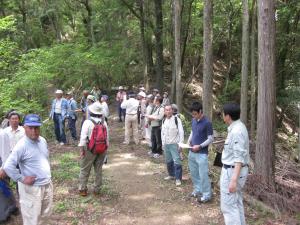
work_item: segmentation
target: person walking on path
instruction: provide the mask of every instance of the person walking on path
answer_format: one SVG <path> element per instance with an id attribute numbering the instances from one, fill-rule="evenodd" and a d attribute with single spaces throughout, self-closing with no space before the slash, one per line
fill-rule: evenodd
<path id="1" fill-rule="evenodd" d="M 164 108 L 165 117 L 162 122 L 161 137 L 162 135 L 162 144 L 164 151 L 165 159 L 167 167 L 168 175 L 164 180 L 170 180 L 176 178 L 175 185 L 180 187 L 182 178 L 182 161 L 179 152 L 179 148 L 178 143 L 183 143 L 184 139 L 184 132 L 183 128 L 182 123 L 179 117 L 173 115 L 173 110 L 171 105 L 166 105 Z"/>
<path id="2" fill-rule="evenodd" d="M 191 106 L 191 110 L 193 118 L 192 123 L 192 129 L 191 133 L 189 137 L 188 143 L 192 146 L 189 152 L 188 159 L 189 168 L 191 175 L 194 190 L 191 194 L 192 197 L 198 197 L 198 202 L 203 203 L 210 201 L 212 196 L 211 183 L 209 178 L 208 169 L 208 147 L 213 141 L 213 132 L 212 123 L 205 117 L 203 113 L 202 104 L 198 102 L 194 102 Z"/>
<path id="3" fill-rule="evenodd" d="M 9 135 L 10 150 L 12 150 L 20 139 L 25 136 L 25 131 L 23 127 L 19 125 L 20 123 L 21 117 L 19 113 L 15 111 L 13 111 L 8 115 L 9 121 L 9 126 L 3 130 Z"/>
<path id="4" fill-rule="evenodd" d="M 107 146 L 109 146 L 109 134 L 107 124 L 103 116 L 103 110 L 100 103 L 96 102 L 88 107 L 90 112 L 90 118 L 85 121 L 82 127 L 80 138 L 80 141 L 78 145 L 80 148 L 80 163 L 79 186 L 79 196 L 87 196 L 87 192 L 88 190 L 87 185 L 90 173 L 92 166 L 94 167 L 95 176 L 94 187 L 94 194 L 97 195 L 100 193 L 100 189 L 102 184 L 102 168 L 106 155 L 106 151 L 100 154 L 95 154 L 87 148 L 88 140 L 91 140 L 92 136 L 93 130 L 96 124 L 102 123 L 105 127 L 107 132 L 106 141 Z"/>
<path id="5" fill-rule="evenodd" d="M 2 168 L 2 167 L 6 161 L 11 152 L 11 150 L 8 146 L 9 141 L 10 142 L 8 134 L 1 129 L 0 130 L 0 223 L 7 221 L 11 215 L 17 212 L 18 208 L 17 208 L 15 199 L 12 191 L 10 187 L 9 186 L 9 178 L 7 177 L 5 172 Z"/>
<path id="6" fill-rule="evenodd" d="M 226 138 L 222 155 L 222 161 L 223 165 L 220 180 L 221 208 L 225 221 L 225 225 L 231 225 L 233 224 L 242 225 L 246 224 L 244 213 L 243 198 L 242 191 L 246 181 L 248 173 L 249 153 L 249 140 L 247 128 L 240 120 L 240 106 L 234 103 L 224 104 L 223 111 L 223 120 L 228 126 L 228 134 Z"/>
<path id="7" fill-rule="evenodd" d="M 64 98 L 63 97 L 63 91 L 61 90 L 57 90 L 55 93 L 56 97 L 52 102 L 51 109 L 49 117 L 54 121 L 54 126 L 56 138 L 57 141 L 62 145 L 66 144 L 65 125 L 65 119 L 67 115 L 68 107 L 68 103 L 66 99 Z"/>
<path id="8" fill-rule="evenodd" d="M 126 110 L 125 125 L 125 139 L 123 143 L 124 144 L 128 145 L 130 142 L 130 138 L 131 134 L 133 135 L 133 139 L 136 145 L 140 144 L 139 143 L 138 128 L 138 118 L 137 114 L 138 112 L 139 102 L 136 98 L 135 100 L 135 96 L 133 92 L 130 92 L 129 95 L 129 99 L 122 102 L 121 107 L 122 109 Z"/>
<path id="9" fill-rule="evenodd" d="M 24 120 L 25 136 L 19 141 L 6 161 L 4 165 L 3 169 L 8 176 L 18 183 L 20 200 L 21 211 L 24 225 L 29 225 L 46 224 L 48 216 L 50 216 L 52 210 L 53 194 L 53 188 L 51 178 L 51 174 L 48 149 L 46 140 L 40 136 L 40 132 L 41 120 L 39 116 L 35 114 L 27 114 Z M 16 169 L 18 164 L 20 169 Z"/>
<path id="10" fill-rule="evenodd" d="M 162 149 L 161 132 L 161 123 L 164 116 L 164 110 L 161 104 L 163 100 L 161 96 L 157 96 L 154 101 L 155 106 L 154 107 L 150 116 L 148 116 L 148 120 L 150 121 L 151 127 L 151 152 L 149 152 L 149 155 L 153 156 L 155 158 L 159 158 L 162 153 Z"/>
<path id="11" fill-rule="evenodd" d="M 122 109 L 121 105 L 124 100 L 126 100 L 126 93 L 123 87 L 124 86 L 119 86 L 118 90 L 119 90 L 116 96 L 116 100 L 118 105 L 118 112 L 119 118 L 119 122 L 122 122 L 122 115 L 125 122 L 126 110 L 124 109 Z"/>
<path id="12" fill-rule="evenodd" d="M 77 137 L 76 125 L 77 117 L 76 111 L 78 110 L 77 105 L 77 103 L 73 97 L 73 93 L 72 92 L 68 92 L 66 97 L 68 102 L 68 110 L 67 114 L 68 122 L 68 127 L 70 131 L 71 135 L 73 139 L 73 141 L 77 141 L 78 138 Z"/>

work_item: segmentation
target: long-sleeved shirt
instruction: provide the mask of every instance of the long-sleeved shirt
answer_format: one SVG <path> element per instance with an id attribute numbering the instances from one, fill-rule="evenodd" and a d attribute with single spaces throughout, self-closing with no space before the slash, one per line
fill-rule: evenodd
<path id="1" fill-rule="evenodd" d="M 156 127 L 161 126 L 161 122 L 164 116 L 164 109 L 161 105 L 159 106 L 154 106 L 154 108 L 151 114 L 154 118 L 154 120 L 151 120 L 151 127 Z"/>
<path id="2" fill-rule="evenodd" d="M 0 156 L 2 163 L 2 167 L 4 164 L 11 152 L 9 137 L 7 133 L 2 129 L 0 129 Z"/>
<path id="3" fill-rule="evenodd" d="M 244 164 L 244 165 L 249 163 L 249 140 L 247 128 L 245 126 L 240 120 L 235 120 L 237 121 L 232 122 L 228 128 L 228 133 L 227 137 L 225 141 L 224 148 L 222 155 L 222 163 L 228 165 L 234 165 L 234 163 L 240 163 Z"/>
<path id="4" fill-rule="evenodd" d="M 15 146 L 16 146 L 17 142 L 25 136 L 25 131 L 23 127 L 21 126 L 17 126 L 19 127 L 15 130 L 13 130 L 11 126 L 8 127 L 4 129 L 5 130 L 3 131 L 7 133 L 9 137 L 10 151 L 10 153 Z"/>
<path id="5" fill-rule="evenodd" d="M 68 102 L 68 109 L 67 114 L 70 118 L 75 119 L 76 119 L 76 118 L 77 102 L 73 99 L 75 98 L 72 98 L 67 100 Z"/>
<path id="6" fill-rule="evenodd" d="M 51 109 L 49 117 L 53 119 L 54 117 L 54 113 L 60 113 L 63 119 L 67 116 L 68 104 L 67 100 L 65 98 L 57 99 L 57 98 L 52 101 Z M 56 107 L 60 106 L 59 109 Z"/>
<path id="7" fill-rule="evenodd" d="M 120 105 L 123 101 L 124 100 L 126 99 L 126 95 L 127 95 L 125 91 L 119 92 L 121 91 L 119 91 L 116 96 L 116 101 L 119 102 Z"/>
<path id="8" fill-rule="evenodd" d="M 90 140 L 94 126 L 95 126 L 93 122 L 90 119 L 94 120 L 97 123 L 101 121 L 102 119 L 100 118 L 92 117 L 89 119 L 85 120 L 82 126 L 80 138 L 80 142 L 79 142 L 78 146 L 81 147 L 87 146 L 88 140 Z M 107 130 L 107 142 L 109 146 L 109 132 L 107 124 L 105 121 L 102 121 Z"/>
<path id="9" fill-rule="evenodd" d="M 107 102 L 101 102 L 101 104 L 103 108 L 103 114 L 107 119 L 109 116 L 109 108 Z"/>
<path id="10" fill-rule="evenodd" d="M 49 154 L 46 140 L 40 136 L 37 141 L 33 141 L 26 136 L 24 136 L 17 144 L 9 156 L 4 165 L 3 168 L 6 173 L 10 177 L 15 181 L 23 181 L 25 176 L 34 176 L 36 177 L 35 181 L 33 185 L 36 186 L 42 186 L 47 184 L 51 182 L 51 174 L 49 158 Z M 18 164 L 20 169 L 20 170 L 16 168 Z"/>
<path id="11" fill-rule="evenodd" d="M 126 114 L 133 115 L 137 114 L 138 109 L 139 105 L 139 101 L 137 99 L 133 98 L 128 98 L 130 99 L 126 100 L 121 103 L 121 107 L 122 109 L 126 109 Z"/>
<path id="12" fill-rule="evenodd" d="M 184 139 L 184 132 L 181 120 L 178 116 L 177 119 L 177 126 L 176 124 L 174 115 L 173 115 L 169 118 L 166 117 L 162 124 L 161 137 L 162 135 L 162 145 L 170 144 L 174 144 L 183 143 Z"/>

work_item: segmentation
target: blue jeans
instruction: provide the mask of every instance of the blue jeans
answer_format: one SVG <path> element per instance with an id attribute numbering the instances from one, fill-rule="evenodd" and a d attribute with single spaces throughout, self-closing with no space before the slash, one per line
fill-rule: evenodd
<path id="1" fill-rule="evenodd" d="M 165 146 L 165 147 L 164 151 L 166 164 L 167 164 L 167 168 L 169 176 L 176 176 L 174 177 L 178 180 L 181 180 L 182 178 L 182 161 L 180 157 L 177 144 L 168 144 L 163 146 Z"/>
<path id="2" fill-rule="evenodd" d="M 54 119 L 53 117 L 54 122 L 54 126 L 56 138 L 57 141 L 60 142 L 66 143 L 66 138 L 64 128 L 65 128 L 64 121 L 61 114 L 54 113 Z"/>
<path id="3" fill-rule="evenodd" d="M 194 191 L 193 192 L 197 193 L 201 193 L 205 199 L 210 199 L 212 194 L 211 188 L 211 184 L 210 179 L 208 175 L 208 158 L 207 154 L 195 153 L 191 151 L 189 153 L 188 159 L 189 169 L 190 171 L 193 184 Z"/>
<path id="4" fill-rule="evenodd" d="M 127 109 L 122 109 L 121 107 L 121 103 L 118 103 L 118 112 L 120 122 L 122 119 L 122 115 L 124 120 L 125 122 L 126 110 Z"/>
<path id="5" fill-rule="evenodd" d="M 68 121 L 68 127 L 70 131 L 71 135 L 74 140 L 77 140 L 76 124 L 76 122 L 77 118 L 75 116 L 75 119 L 69 118 Z"/>

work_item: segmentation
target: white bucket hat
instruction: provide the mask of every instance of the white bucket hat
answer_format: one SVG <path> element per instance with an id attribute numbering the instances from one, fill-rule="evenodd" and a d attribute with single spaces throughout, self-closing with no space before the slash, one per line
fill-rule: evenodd
<path id="1" fill-rule="evenodd" d="M 89 95 L 88 94 L 87 99 L 92 101 L 95 102 L 96 100 L 96 99 L 93 95 Z"/>
<path id="2" fill-rule="evenodd" d="M 92 114 L 101 115 L 103 114 L 103 109 L 100 103 L 96 102 L 94 103 L 88 107 L 88 109 Z"/>
<path id="3" fill-rule="evenodd" d="M 63 91 L 58 89 L 59 90 L 56 90 L 55 94 L 63 94 Z"/>
<path id="4" fill-rule="evenodd" d="M 142 91 L 138 93 L 138 95 L 144 98 L 146 98 L 146 96 L 145 92 Z"/>

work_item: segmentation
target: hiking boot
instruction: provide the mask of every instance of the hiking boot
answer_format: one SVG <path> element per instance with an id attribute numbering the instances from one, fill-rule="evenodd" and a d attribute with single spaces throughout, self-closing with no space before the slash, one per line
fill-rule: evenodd
<path id="1" fill-rule="evenodd" d="M 175 184 L 176 186 L 180 186 L 182 184 L 181 181 L 182 180 L 176 179 Z"/>
<path id="2" fill-rule="evenodd" d="M 79 195 L 83 197 L 86 197 L 87 195 L 87 190 L 79 190 Z"/>
<path id="3" fill-rule="evenodd" d="M 167 181 L 170 180 L 174 180 L 176 178 L 172 176 L 168 176 L 163 179 Z"/>

